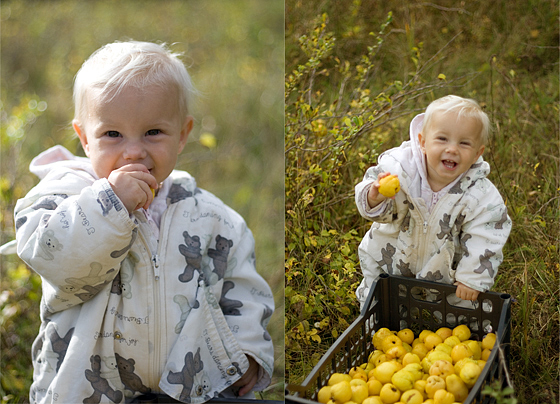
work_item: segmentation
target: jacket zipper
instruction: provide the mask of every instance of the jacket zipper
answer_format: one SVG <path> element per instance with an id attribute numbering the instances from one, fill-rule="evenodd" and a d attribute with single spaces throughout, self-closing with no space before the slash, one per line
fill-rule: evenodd
<path id="1" fill-rule="evenodd" d="M 161 270 L 160 250 L 165 232 L 160 230 L 160 241 L 156 243 L 155 248 L 149 236 L 142 235 L 144 242 L 151 254 L 151 261 L 153 272 L 153 311 L 152 320 L 150 323 L 153 330 L 153 353 L 151 365 L 149 373 L 150 384 L 155 387 L 159 386 L 160 376 L 161 346 L 161 337 L 163 325 L 161 322 L 161 311 L 162 305 L 160 300 L 161 296 L 160 290 L 161 286 L 160 280 Z M 160 225 L 160 229 L 164 229 L 164 221 L 167 214 L 166 210 L 161 217 Z"/>
<path id="2" fill-rule="evenodd" d="M 154 289 L 154 309 L 153 314 L 154 343 L 153 347 L 154 351 L 151 374 L 153 378 L 153 385 L 158 386 L 159 384 L 160 374 L 159 370 L 160 360 L 161 335 L 160 312 L 161 308 L 160 301 L 160 267 L 158 251 L 152 257 L 152 265 L 154 273 L 154 278 L 155 282 Z M 158 250 L 160 245 L 158 242 Z"/>

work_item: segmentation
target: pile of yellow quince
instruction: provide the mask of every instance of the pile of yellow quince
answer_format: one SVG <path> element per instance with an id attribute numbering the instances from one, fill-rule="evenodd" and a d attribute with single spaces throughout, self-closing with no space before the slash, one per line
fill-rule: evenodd
<path id="1" fill-rule="evenodd" d="M 460 325 L 452 329 L 443 327 L 435 331 L 423 330 L 416 339 L 413 330 L 407 329 L 395 332 L 385 328 L 379 329 L 373 336 L 372 340 L 375 350 L 369 355 L 368 362 L 353 368 L 347 373 L 333 373 L 327 384 L 318 391 L 318 402 L 325 404 L 451 404 L 464 402 L 485 365 L 496 340 L 495 333 L 488 333 L 481 342 L 470 339 L 472 331 L 465 325 Z"/>

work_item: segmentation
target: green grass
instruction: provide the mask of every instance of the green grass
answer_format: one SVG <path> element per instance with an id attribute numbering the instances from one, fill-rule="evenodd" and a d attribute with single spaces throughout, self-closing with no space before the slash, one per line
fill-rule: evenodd
<path id="1" fill-rule="evenodd" d="M 285 147 L 286 185 L 286 378 L 289 383 L 299 383 L 359 311 L 353 292 L 361 277 L 356 249 L 369 224 L 359 216 L 353 202 L 353 186 L 361 179 L 366 168 L 374 164 L 379 153 L 408 139 L 409 119 L 426 108 L 429 102 L 448 93 L 475 98 L 484 106 L 494 126 L 484 157 L 491 164 L 490 178 L 506 200 L 513 228 L 493 291 L 507 292 L 513 296 L 510 366 L 516 396 L 520 403 L 558 403 L 559 311 L 559 138 L 559 106 L 558 1 L 475 1 L 442 5 L 424 2 L 325 1 L 309 3 L 296 0 L 286 1 L 286 143 Z M 382 29 L 391 11 L 390 23 Z"/>
<path id="2" fill-rule="evenodd" d="M 264 394 L 265 398 L 279 399 L 283 397 L 283 375 L 284 371 L 282 253 L 283 227 L 283 70 L 284 66 L 283 29 L 284 4 L 282 0 L 267 1 L 266 8 L 259 0 L 227 1 L 67 1 L 45 2 L 6 0 L 1 4 L 1 108 L 2 132 L 0 156 L 1 244 L 14 238 L 13 209 L 16 200 L 24 195 L 38 180 L 28 172 L 28 164 L 35 155 L 53 145 L 62 144 L 76 154 L 84 155 L 71 129 L 73 77 L 86 57 L 105 43 L 127 39 L 167 42 L 174 51 L 182 52 L 200 95 L 193 109 L 196 124 L 177 166 L 195 175 L 199 186 L 214 193 L 244 216 L 256 239 L 257 268 L 273 288 L 277 308 L 268 326 L 275 345 L 275 371 L 271 389 Z M 32 378 L 30 348 L 39 326 L 40 279 L 15 256 L 1 256 L 0 331 L 2 353 L 0 365 L 1 373 L 0 398 L 3 402 L 26 402 Z M 215 148 L 206 148 L 199 141 L 202 133 L 211 133 L 218 140 Z"/>

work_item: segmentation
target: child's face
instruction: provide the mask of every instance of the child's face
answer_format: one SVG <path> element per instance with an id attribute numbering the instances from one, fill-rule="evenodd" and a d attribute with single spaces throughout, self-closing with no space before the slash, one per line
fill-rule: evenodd
<path id="1" fill-rule="evenodd" d="M 464 117 L 458 118 L 455 112 L 434 112 L 430 126 L 424 132 L 419 134 L 420 147 L 426 157 L 428 181 L 433 191 L 437 192 L 452 182 L 469 169 L 483 153 L 484 147 L 481 137 L 482 124 L 474 118 Z"/>
<path id="2" fill-rule="evenodd" d="M 159 183 L 166 179 L 174 168 L 179 154 L 184 147 L 193 122 L 192 116 L 184 117 L 179 113 L 179 108 L 177 91 L 173 88 L 167 89 L 155 85 L 141 90 L 131 87 L 126 87 L 116 96 L 108 102 L 96 102 L 92 94 L 99 90 L 89 88 L 87 98 L 87 117 L 84 122 L 74 121 L 73 126 L 80 139 L 85 152 L 91 161 L 95 172 L 100 178 L 107 178 L 112 171 L 126 165 L 136 163 L 143 164 Z"/>

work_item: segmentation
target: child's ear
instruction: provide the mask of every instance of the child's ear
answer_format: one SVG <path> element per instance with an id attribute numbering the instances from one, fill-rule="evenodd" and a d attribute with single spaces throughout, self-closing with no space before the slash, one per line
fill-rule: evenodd
<path id="1" fill-rule="evenodd" d="M 79 138 L 86 156 L 90 157 L 89 156 L 89 148 L 87 138 L 85 134 L 85 132 L 80 125 L 80 123 L 78 120 L 74 119 L 72 123 L 73 128 Z"/>
<path id="2" fill-rule="evenodd" d="M 420 147 L 421 150 L 424 155 L 425 153 L 425 140 L 420 132 L 419 134 L 418 132 L 418 139 Z"/>
<path id="3" fill-rule="evenodd" d="M 181 130 L 180 135 L 178 154 L 182 152 L 183 149 L 186 144 L 188 137 L 193 127 L 193 123 L 194 121 L 193 117 L 189 115 L 189 116 L 186 117 Z"/>

